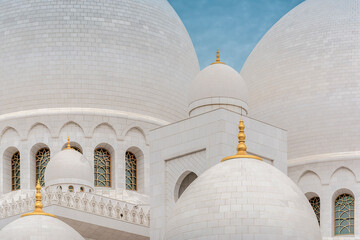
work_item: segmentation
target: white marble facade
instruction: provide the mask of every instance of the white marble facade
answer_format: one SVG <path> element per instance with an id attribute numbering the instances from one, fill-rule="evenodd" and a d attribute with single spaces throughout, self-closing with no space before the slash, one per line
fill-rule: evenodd
<path id="1" fill-rule="evenodd" d="M 77 193 L 65 192 L 68 184 L 62 185 L 63 189 L 60 193 L 51 187 L 46 191 L 57 196 L 58 201 L 48 203 L 47 207 L 87 238 L 102 239 L 145 239 L 149 237 L 149 173 L 150 163 L 148 135 L 149 130 L 187 117 L 187 94 L 189 85 L 199 70 L 197 57 L 188 33 L 176 13 L 166 0 L 148 0 L 62 1 L 46 2 L 17 0 L 0 2 L 0 79 L 2 87 L 0 97 L 0 175 L 1 227 L 18 216 L 21 212 L 30 210 L 35 184 L 35 153 L 43 147 L 49 148 L 52 156 L 62 150 L 66 144 L 67 136 L 71 138 L 71 145 L 80 149 L 86 158 L 93 164 L 94 150 L 99 147 L 104 148 L 111 153 L 111 187 L 95 188 L 95 192 L 86 192 L 86 196 L 77 196 L 85 201 L 93 200 L 96 207 L 85 209 L 86 204 L 76 205 Z M 125 190 L 125 151 L 133 152 L 137 159 L 137 191 Z M 11 157 L 18 150 L 20 154 L 21 191 L 11 191 Z M 76 192 L 80 187 L 72 183 Z M 112 210 L 108 210 L 108 204 L 113 206 Z"/>
<path id="2" fill-rule="evenodd" d="M 206 170 L 218 163 L 224 156 L 228 156 L 234 154 L 236 150 L 238 129 L 240 114 L 224 109 L 218 109 L 173 124 L 155 129 L 150 132 L 151 152 L 150 180 L 151 184 L 151 239 L 164 239 L 167 220 L 171 210 L 179 197 L 179 188 L 187 175 L 193 173 L 199 176 Z M 279 169 L 286 174 L 287 170 L 286 160 L 287 138 L 286 131 L 258 121 L 250 118 L 244 117 L 246 129 L 248 152 L 262 157 L 264 161 Z"/>
<path id="3" fill-rule="evenodd" d="M 224 157 L 235 153 L 240 115 L 244 115 L 246 129 L 248 152 L 261 157 L 268 164 L 286 174 L 298 185 L 308 199 L 318 195 L 321 202 L 320 230 L 324 240 L 360 240 L 359 178 L 359 123 L 358 119 L 359 35 L 360 3 L 356 0 L 307 0 L 283 17 L 261 40 L 245 64 L 240 74 L 229 66 L 216 64 L 199 73 L 199 64 L 190 38 L 180 19 L 167 0 L 89 0 L 69 1 L 5 0 L 0 3 L 0 228 L 19 218 L 20 214 L 33 210 L 35 179 L 35 154 L 40 148 L 49 147 L 52 156 L 65 148 L 68 136 L 72 146 L 78 147 L 92 165 L 96 148 L 104 148 L 111 153 L 111 187 L 92 188 L 91 184 L 81 193 L 81 183 L 62 183 L 61 192 L 56 186 L 43 189 L 45 211 L 55 214 L 88 240 L 116 239 L 147 240 L 166 240 L 165 232 L 177 226 L 168 224 L 175 205 L 191 184 Z M 355 230 L 353 235 L 336 236 L 334 229 L 334 199 L 343 192 L 355 197 Z M 133 152 L 137 159 L 137 191 L 125 190 L 125 151 Z M 11 192 L 11 156 L 19 150 L 20 156 L 21 190 Z M 75 193 L 67 191 L 69 184 L 75 185 Z M 252 234 L 243 239 L 257 239 Z"/>
<path id="4" fill-rule="evenodd" d="M 149 176 L 149 144 L 146 136 L 150 129 L 160 125 L 156 122 L 146 119 L 126 117 L 109 114 L 105 116 L 89 111 L 87 115 L 85 111 L 78 113 L 69 109 L 66 116 L 62 111 L 52 114 L 29 116 L 23 116 L 13 119 L 7 119 L 0 124 L 3 130 L 0 141 L 1 161 L 2 170 L 0 174 L 1 178 L 1 213 L 0 225 L 4 226 L 20 214 L 32 209 L 33 196 L 35 184 L 35 157 L 36 151 L 43 147 L 49 147 L 52 156 L 60 151 L 66 146 L 68 135 L 71 140 L 71 145 L 79 148 L 87 159 L 93 164 L 94 150 L 99 147 L 107 149 L 111 155 L 111 188 L 96 187 L 93 194 L 88 193 L 86 199 L 90 203 L 94 196 L 97 204 L 107 206 L 110 201 L 114 209 L 103 213 L 99 210 L 84 209 L 83 205 L 76 206 L 75 202 L 76 196 L 68 195 L 73 200 L 66 200 L 66 185 L 62 194 L 52 203 L 46 204 L 50 206 L 65 206 L 82 211 L 83 218 L 78 219 L 79 215 L 74 212 L 59 211 L 53 210 L 59 217 L 64 217 L 66 222 L 83 234 L 86 229 L 90 229 L 89 224 L 97 229 L 101 229 L 101 223 L 105 220 L 90 215 L 94 214 L 106 217 L 106 223 L 114 226 L 112 232 L 114 236 L 122 237 L 126 236 L 134 239 L 142 235 L 139 239 L 148 238 L 149 234 L 149 221 L 142 220 L 143 224 L 140 224 L 140 214 L 133 221 L 130 213 L 134 210 L 138 214 L 142 211 L 142 218 L 146 219 L 149 214 L 149 182 L 144 180 Z M 136 155 L 138 162 L 138 191 L 125 190 L 125 151 L 131 151 Z M 21 190 L 11 192 L 11 182 L 10 161 L 12 154 L 20 151 L 21 163 Z M 117 205 L 119 210 L 123 213 L 126 205 L 127 213 L 122 217 L 114 212 Z M 57 189 L 52 189 L 49 194 L 57 194 Z M 98 236 L 86 232 L 85 236 Z M 84 194 L 80 194 L 79 198 L 81 203 Z M 107 235 L 98 235 L 100 240 Z M 138 205 L 142 207 L 134 207 Z"/>
<path id="5" fill-rule="evenodd" d="M 346 157 L 344 153 L 343 156 L 339 155 L 336 159 L 328 157 L 328 161 L 315 162 L 306 164 L 296 163 L 291 164 L 288 169 L 288 175 L 302 190 L 308 199 L 315 197 L 320 197 L 320 223 L 323 239 L 342 239 L 341 236 L 334 237 L 335 233 L 334 224 L 335 201 L 338 196 L 344 193 L 352 195 L 355 199 L 354 211 L 355 213 L 355 227 L 353 236 L 346 236 L 346 239 L 358 239 L 360 236 L 359 228 L 360 222 L 360 210 L 358 202 L 360 189 L 359 176 L 360 167 L 358 163 L 360 158 Z"/>

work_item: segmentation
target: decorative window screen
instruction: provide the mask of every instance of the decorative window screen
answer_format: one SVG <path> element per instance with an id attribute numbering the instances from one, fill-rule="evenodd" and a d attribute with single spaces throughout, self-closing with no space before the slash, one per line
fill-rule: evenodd
<path id="1" fill-rule="evenodd" d="M 111 187 L 111 156 L 109 152 L 105 149 L 101 148 L 95 150 L 94 155 L 94 177 L 95 181 L 94 185 L 97 187 Z"/>
<path id="2" fill-rule="evenodd" d="M 128 190 L 132 190 L 136 191 L 137 189 L 137 161 L 136 157 L 133 153 L 129 152 L 126 152 L 126 158 L 125 156 L 126 164 L 126 189 Z"/>
<path id="3" fill-rule="evenodd" d="M 47 148 L 42 148 L 37 152 L 35 157 L 36 161 L 36 182 L 39 180 L 41 186 L 45 186 L 44 177 L 45 170 L 47 165 L 50 160 L 50 150 Z"/>
<path id="4" fill-rule="evenodd" d="M 13 191 L 15 190 L 19 190 L 20 188 L 20 154 L 21 153 L 17 152 L 12 156 L 11 161 L 11 169 L 12 183 L 12 187 L 11 187 Z"/>
<path id="5" fill-rule="evenodd" d="M 338 196 L 335 201 L 335 235 L 347 235 L 354 234 L 354 199 L 352 195 L 348 194 L 343 194 L 339 196 Z"/>
<path id="6" fill-rule="evenodd" d="M 318 197 L 314 197 L 309 200 L 309 201 L 317 218 L 319 224 L 320 226 L 320 198 Z"/>

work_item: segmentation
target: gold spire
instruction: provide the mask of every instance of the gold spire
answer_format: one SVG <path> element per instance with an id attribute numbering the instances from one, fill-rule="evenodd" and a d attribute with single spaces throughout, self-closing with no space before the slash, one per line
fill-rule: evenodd
<path id="1" fill-rule="evenodd" d="M 66 149 L 71 149 L 70 140 L 68 136 L 67 146 Z"/>
<path id="2" fill-rule="evenodd" d="M 216 62 L 215 62 L 210 65 L 217 64 L 226 64 L 220 61 L 220 56 L 219 49 L 217 49 L 217 55 Z"/>
<path id="3" fill-rule="evenodd" d="M 36 199 L 35 206 L 35 210 L 33 212 L 24 214 L 21 217 L 29 216 L 34 215 L 43 215 L 47 216 L 56 217 L 56 216 L 52 214 L 46 213 L 42 210 L 43 206 L 42 201 L 41 186 L 39 180 L 37 182 L 36 189 L 36 193 L 35 197 Z"/>
<path id="4" fill-rule="evenodd" d="M 239 142 L 237 147 L 237 151 L 236 155 L 230 156 L 223 159 L 222 158 L 222 162 L 230 159 L 239 158 L 251 158 L 259 160 L 263 160 L 259 157 L 251 155 L 248 155 L 246 151 L 247 149 L 247 147 L 245 143 L 246 136 L 244 132 L 245 127 L 242 116 L 239 124 L 239 129 L 238 140 Z"/>

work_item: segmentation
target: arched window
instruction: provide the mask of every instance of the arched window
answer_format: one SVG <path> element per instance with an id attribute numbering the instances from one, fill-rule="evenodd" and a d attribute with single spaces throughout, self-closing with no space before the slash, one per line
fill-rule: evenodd
<path id="1" fill-rule="evenodd" d="M 317 218 L 319 224 L 320 226 L 320 198 L 318 197 L 314 197 L 309 200 L 309 201 Z"/>
<path id="2" fill-rule="evenodd" d="M 80 187 L 80 192 L 84 192 L 84 187 Z"/>
<path id="3" fill-rule="evenodd" d="M 36 162 L 36 183 L 39 179 L 41 186 L 45 186 L 44 177 L 45 170 L 47 165 L 50 160 L 50 150 L 47 148 L 41 148 L 36 154 L 36 158 L 35 156 Z"/>
<path id="4" fill-rule="evenodd" d="M 80 148 L 73 146 L 71 148 L 78 152 L 82 154 L 82 152 Z"/>
<path id="5" fill-rule="evenodd" d="M 105 149 L 101 148 L 95 150 L 94 155 L 94 177 L 95 181 L 94 185 L 97 187 L 111 187 L 111 156 L 109 152 Z"/>
<path id="6" fill-rule="evenodd" d="M 137 189 L 137 161 L 136 156 L 132 153 L 128 151 L 127 150 L 125 158 L 126 162 L 126 189 L 128 190 L 132 190 L 136 191 Z"/>
<path id="7" fill-rule="evenodd" d="M 13 192 L 15 190 L 19 190 L 20 188 L 20 154 L 21 153 L 17 152 L 12 156 L 11 160 L 11 164 L 12 188 Z"/>
<path id="8" fill-rule="evenodd" d="M 68 188 L 69 190 L 69 192 L 74 192 L 74 188 L 71 184 Z"/>
<path id="9" fill-rule="evenodd" d="M 348 194 L 341 194 L 336 198 L 335 203 L 335 235 L 345 235 L 354 234 L 354 199 L 352 195 Z"/>

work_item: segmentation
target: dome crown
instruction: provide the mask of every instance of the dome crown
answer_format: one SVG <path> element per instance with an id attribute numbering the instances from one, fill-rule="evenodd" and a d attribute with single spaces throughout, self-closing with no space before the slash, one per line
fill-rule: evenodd
<path id="1" fill-rule="evenodd" d="M 53 185 L 62 184 L 74 184 L 85 185 L 91 188 L 95 187 L 94 186 L 94 180 L 93 169 L 91 163 L 79 152 L 75 150 L 70 148 L 68 144 L 67 148 L 54 155 L 49 162 L 46 168 L 45 173 L 45 181 L 46 187 Z"/>
<path id="2" fill-rule="evenodd" d="M 221 107 L 225 108 L 229 108 L 240 113 L 243 110 L 247 111 L 247 104 L 248 92 L 246 84 L 237 71 L 220 61 L 219 51 L 217 54 L 217 60 L 209 66 L 202 70 L 191 84 L 189 94 L 189 116 L 197 115 L 201 113 Z"/>

